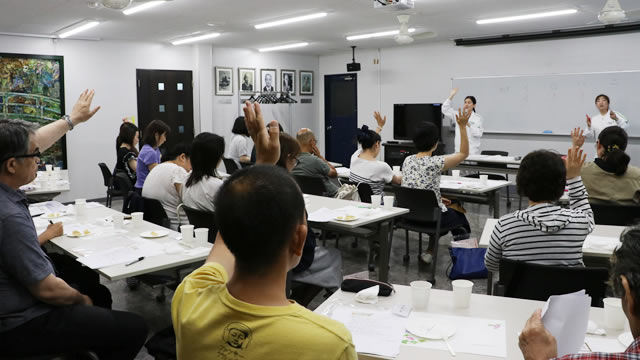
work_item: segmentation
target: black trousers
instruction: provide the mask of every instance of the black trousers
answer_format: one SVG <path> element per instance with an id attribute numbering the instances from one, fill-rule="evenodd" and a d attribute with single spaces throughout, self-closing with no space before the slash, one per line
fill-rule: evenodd
<path id="1" fill-rule="evenodd" d="M 101 360 L 133 360 L 146 340 L 148 329 L 144 319 L 132 313 L 110 310 L 95 306 L 74 305 L 57 308 L 13 329 L 0 333 L 0 349 L 3 357 L 20 356 L 30 356 L 90 351 L 95 352 Z"/>

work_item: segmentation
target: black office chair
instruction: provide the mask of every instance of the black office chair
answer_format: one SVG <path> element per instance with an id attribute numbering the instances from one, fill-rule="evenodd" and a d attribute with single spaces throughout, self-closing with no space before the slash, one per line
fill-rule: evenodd
<path id="1" fill-rule="evenodd" d="M 101 162 L 98 165 L 101 171 L 103 178 L 104 182 L 104 186 L 107 187 L 107 191 L 106 206 L 110 208 L 111 206 L 113 196 L 121 196 L 127 192 L 124 193 L 120 190 L 116 190 L 114 187 L 113 176 L 111 172 L 106 164 Z"/>
<path id="2" fill-rule="evenodd" d="M 234 160 L 227 158 L 223 158 L 223 162 L 225 166 L 226 170 L 226 172 L 230 175 L 234 173 L 234 172 L 238 170 L 238 167 Z"/>
<path id="3" fill-rule="evenodd" d="M 152 223 L 168 228 L 170 228 L 170 222 L 165 210 L 159 200 L 143 197 L 142 196 L 144 210 L 143 208 L 144 214 L 143 219 Z"/>
<path id="4" fill-rule="evenodd" d="M 595 199 L 589 199 L 589 202 L 593 211 L 595 223 L 601 225 L 607 225 L 628 226 L 634 224 L 640 220 L 640 205 L 632 201 L 618 202 L 613 202 Z"/>
<path id="5" fill-rule="evenodd" d="M 408 262 L 410 258 L 409 253 L 409 231 L 414 231 L 419 233 L 419 254 L 422 254 L 422 234 L 425 233 L 429 235 L 430 242 L 434 242 L 433 258 L 431 266 L 432 273 L 431 281 L 435 281 L 435 276 L 440 236 L 444 235 L 448 232 L 457 228 L 445 228 L 441 227 L 441 211 L 435 193 L 430 190 L 410 188 L 394 185 L 393 190 L 395 194 L 396 207 L 405 208 L 411 211 L 396 220 L 395 226 L 405 230 L 406 253 L 403 258 L 404 262 Z"/>
<path id="6" fill-rule="evenodd" d="M 250 162 L 242 162 L 241 160 L 240 164 L 242 168 L 245 168 L 253 166 L 254 164 Z"/>
<path id="7" fill-rule="evenodd" d="M 560 295 L 575 292 L 584 289 L 592 299 L 591 306 L 602 307 L 609 277 L 607 268 L 597 268 L 577 266 L 573 267 L 563 266 L 542 265 L 502 258 L 500 262 L 499 281 L 496 285 L 494 294 L 500 294 L 507 297 L 545 301 L 552 295 Z"/>
<path id="8" fill-rule="evenodd" d="M 490 174 L 479 173 L 475 174 L 466 175 L 465 177 L 477 178 L 481 175 L 487 175 L 488 180 L 499 180 L 508 181 L 508 175 L 506 174 L 503 175 L 499 174 Z M 508 152 L 504 151 L 494 150 L 481 150 L 481 155 L 493 156 L 497 155 L 502 156 L 508 156 Z M 484 163 L 482 165 L 485 167 L 490 167 L 498 169 L 506 169 L 508 165 L 504 164 Z M 510 191 L 508 185 L 506 188 L 507 202 L 507 206 L 509 207 L 511 206 L 510 195 Z M 521 196 L 519 206 L 521 208 Z"/>
<path id="9" fill-rule="evenodd" d="M 134 185 L 129 177 L 125 172 L 116 170 L 113 176 L 113 181 L 114 185 L 118 188 L 122 196 L 123 200 L 123 208 L 122 212 L 125 212 L 126 199 L 126 195 L 133 190 Z"/>
<path id="10" fill-rule="evenodd" d="M 326 192 L 326 189 L 322 179 L 315 177 L 304 176 L 298 175 L 293 175 L 294 178 L 300 187 L 303 193 L 313 195 L 321 196 L 325 196 Z"/>
<path id="11" fill-rule="evenodd" d="M 369 184 L 365 183 L 358 183 L 347 180 L 342 180 L 341 178 L 340 182 L 343 184 L 347 184 L 356 186 L 358 190 L 359 198 L 360 196 L 360 201 L 366 203 L 371 203 L 371 197 L 373 194 L 373 192 Z"/>
<path id="12" fill-rule="evenodd" d="M 209 228 L 208 237 L 208 241 L 211 243 L 215 243 L 216 236 L 218 229 L 215 218 L 215 212 L 208 212 L 190 208 L 183 205 L 182 208 L 186 214 L 190 224 L 197 228 Z"/>

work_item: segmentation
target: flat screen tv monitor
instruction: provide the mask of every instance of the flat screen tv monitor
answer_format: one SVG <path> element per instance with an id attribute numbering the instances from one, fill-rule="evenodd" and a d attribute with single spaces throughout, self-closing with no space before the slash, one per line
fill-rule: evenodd
<path id="1" fill-rule="evenodd" d="M 441 104 L 394 104 L 394 140 L 412 140 L 413 138 L 414 132 L 421 124 L 429 122 L 434 124 L 438 129 L 439 140 L 441 140 L 442 117 Z"/>

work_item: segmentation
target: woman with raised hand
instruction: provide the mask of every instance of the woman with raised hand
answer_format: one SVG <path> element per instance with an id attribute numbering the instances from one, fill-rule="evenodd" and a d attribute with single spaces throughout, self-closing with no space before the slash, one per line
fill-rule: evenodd
<path id="1" fill-rule="evenodd" d="M 469 150 L 469 155 L 479 155 L 481 152 L 481 140 L 483 133 L 483 117 L 476 112 L 477 99 L 473 96 L 466 96 L 464 100 L 463 109 L 464 112 L 471 112 L 471 115 L 466 125 L 468 130 Z M 452 100 L 458 92 L 458 88 L 454 88 L 451 92 L 449 96 L 442 105 L 442 113 L 453 121 L 456 120 L 456 111 L 452 105 Z M 460 125 L 455 121 L 455 152 L 460 152 L 461 140 Z"/>

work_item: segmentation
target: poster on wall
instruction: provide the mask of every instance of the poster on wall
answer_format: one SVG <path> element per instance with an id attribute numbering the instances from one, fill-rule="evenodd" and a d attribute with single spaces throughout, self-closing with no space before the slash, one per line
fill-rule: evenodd
<path id="1" fill-rule="evenodd" d="M 63 56 L 28 55 L 22 54 L 0 53 L 0 118 L 19 119 L 35 123 L 41 126 L 48 124 L 61 118 L 65 108 L 64 95 Z M 67 163 L 66 152 L 66 138 L 65 136 L 40 155 L 41 164 L 51 164 L 66 168 Z"/>
<path id="2" fill-rule="evenodd" d="M 291 95 L 295 95 L 295 91 L 296 87 L 295 85 L 296 71 L 294 70 L 281 70 L 281 91 L 285 93 L 289 93 Z"/>
<path id="3" fill-rule="evenodd" d="M 233 95 L 233 69 L 229 67 L 215 67 L 216 81 L 216 86 L 215 95 L 223 95 L 227 96 L 229 95 Z"/>
<path id="4" fill-rule="evenodd" d="M 276 85 L 276 69 L 261 69 L 261 91 L 264 93 L 277 92 Z"/>
<path id="5" fill-rule="evenodd" d="M 255 88 L 256 84 L 255 81 L 256 70 L 249 68 L 238 68 L 238 74 L 239 86 L 238 86 L 240 94 L 251 94 L 256 91 Z"/>
<path id="6" fill-rule="evenodd" d="M 313 80 L 313 71 L 308 71 L 300 70 L 300 95 L 313 95 L 313 85 L 314 87 Z"/>

